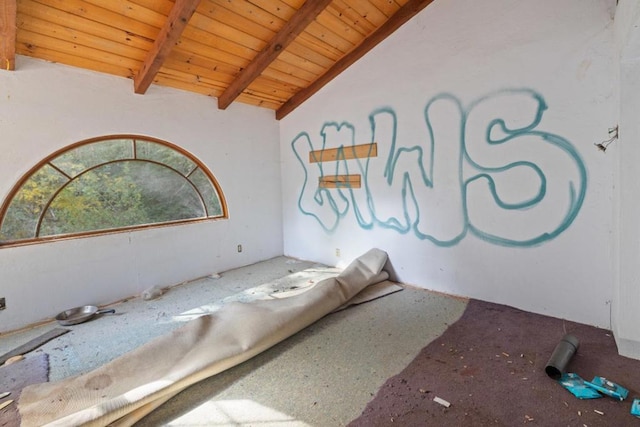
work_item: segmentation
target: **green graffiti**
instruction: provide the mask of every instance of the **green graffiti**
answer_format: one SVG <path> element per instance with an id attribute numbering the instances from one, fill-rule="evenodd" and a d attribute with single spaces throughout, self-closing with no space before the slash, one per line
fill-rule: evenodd
<path id="1" fill-rule="evenodd" d="M 382 228 L 417 237 L 443 247 L 456 245 L 469 233 L 492 244 L 523 247 L 541 244 L 558 236 L 572 224 L 583 204 L 587 185 L 587 172 L 580 155 L 568 140 L 560 136 L 537 129 L 547 106 L 542 96 L 531 89 L 508 89 L 494 92 L 476 100 L 465 108 L 460 100 L 452 94 L 444 93 L 431 98 L 424 108 L 425 137 L 418 145 L 402 145 L 398 139 L 398 119 L 391 107 L 378 108 L 369 115 L 371 141 L 389 150 L 374 161 L 372 157 L 347 159 L 344 152 L 357 144 L 356 129 L 351 123 L 325 122 L 320 132 L 322 143 L 315 148 L 310 134 L 301 131 L 291 143 L 292 150 L 305 174 L 297 204 L 301 213 L 314 217 L 326 232 L 333 233 L 351 209 L 358 225 L 365 229 Z M 321 177 L 353 173 L 361 175 L 364 188 L 356 189 L 344 184 L 333 189 L 319 187 L 317 183 Z M 332 161 L 309 163 L 309 152 L 337 147 L 338 157 Z"/>

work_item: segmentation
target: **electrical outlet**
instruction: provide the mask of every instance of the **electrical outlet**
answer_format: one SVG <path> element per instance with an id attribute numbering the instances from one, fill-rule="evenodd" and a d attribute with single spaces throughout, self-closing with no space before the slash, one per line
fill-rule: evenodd
<path id="1" fill-rule="evenodd" d="M 0 310 L 2 310 L 6 309 L 6 300 L 3 296 L 1 299 L 0 297 Z"/>
<path id="2" fill-rule="evenodd" d="M 241 244 L 238 244 L 237 248 L 237 252 L 239 253 L 242 252 L 243 249 Z"/>
<path id="3" fill-rule="evenodd" d="M 338 248 L 336 248 L 335 252 L 335 256 L 338 257 L 340 257 L 340 249 Z"/>

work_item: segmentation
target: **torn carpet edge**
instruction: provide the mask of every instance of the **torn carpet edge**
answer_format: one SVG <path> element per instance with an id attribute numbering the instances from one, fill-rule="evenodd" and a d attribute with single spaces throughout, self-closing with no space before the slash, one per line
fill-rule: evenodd
<path id="1" fill-rule="evenodd" d="M 0 400 L 0 404 L 10 400 L 14 401 L 11 405 L 0 411 L 0 426 L 5 427 L 19 426 L 21 424 L 19 414 L 16 406 L 23 389 L 28 385 L 38 383 L 43 383 L 48 381 L 49 373 L 49 355 L 40 351 L 26 355 L 25 359 L 8 365 L 0 366 L 0 395 L 5 392 L 10 392 L 11 394 Z"/>
<path id="2" fill-rule="evenodd" d="M 29 386 L 24 389 L 18 405 L 23 426 L 61 426 L 76 425 L 101 426 L 118 421 L 118 425 L 130 425 L 139 419 L 136 415 L 146 413 L 145 407 L 152 409 L 189 386 L 241 363 L 262 352 L 308 326 L 344 304 L 368 286 L 389 278 L 382 270 L 387 260 L 387 254 L 379 249 L 372 249 L 355 260 L 338 276 L 322 280 L 306 292 L 288 298 L 230 304 L 215 313 L 197 318 L 169 334 L 156 339 L 88 373 L 56 382 Z"/>

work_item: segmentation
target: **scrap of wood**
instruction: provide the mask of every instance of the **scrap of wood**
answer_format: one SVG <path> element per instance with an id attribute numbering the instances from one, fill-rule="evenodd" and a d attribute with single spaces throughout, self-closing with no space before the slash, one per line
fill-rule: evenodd
<path id="1" fill-rule="evenodd" d="M 354 159 L 361 158 L 377 157 L 377 143 L 355 145 L 346 147 L 309 151 L 309 162 L 313 163 Z"/>
<path id="2" fill-rule="evenodd" d="M 8 401 L 1 403 L 0 404 L 0 410 L 2 410 L 8 406 L 12 403 L 13 403 L 13 400 L 8 400 Z"/>
<path id="3" fill-rule="evenodd" d="M 10 351 L 0 356 L 0 365 L 12 357 L 25 354 L 43 345 L 53 339 L 66 333 L 70 331 L 69 329 L 60 328 L 56 328 L 49 331 Z"/>
<path id="4" fill-rule="evenodd" d="M 6 361 L 4 362 L 3 366 L 6 366 L 20 361 L 24 359 L 25 358 L 24 355 L 20 354 L 21 355 L 14 356 L 10 358 Z"/>
<path id="5" fill-rule="evenodd" d="M 358 173 L 357 175 L 344 175 L 324 176 L 319 178 L 319 188 L 361 188 L 361 177 Z"/>

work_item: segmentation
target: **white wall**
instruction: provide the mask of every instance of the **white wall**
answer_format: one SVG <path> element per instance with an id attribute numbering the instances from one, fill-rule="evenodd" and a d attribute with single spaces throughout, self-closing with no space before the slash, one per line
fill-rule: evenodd
<path id="1" fill-rule="evenodd" d="M 614 0 L 490 0 L 481 2 L 466 0 L 437 0 L 280 123 L 285 254 L 342 266 L 372 246 L 387 250 L 398 280 L 427 288 L 515 306 L 531 311 L 610 328 L 613 293 L 613 170 L 616 156 L 599 152 L 593 144 L 608 138 L 608 129 L 616 124 L 612 77 Z M 368 187 L 356 190 L 326 190 L 316 193 L 319 168 L 308 163 L 309 143 L 315 149 L 348 146 L 377 141 L 378 156 L 369 160 L 323 163 L 323 174 L 361 173 Z M 391 185 L 386 180 L 395 136 L 395 152 L 412 149 L 400 154 Z M 408 171 L 415 197 L 402 197 L 403 172 Z M 503 144 L 487 144 L 484 133 L 493 122 L 492 138 L 513 137 Z M 424 149 L 423 169 L 433 188 L 423 182 L 415 148 Z M 484 174 L 492 176 L 501 205 L 493 198 Z M 432 170 L 429 161 L 431 144 L 425 114 L 435 139 Z M 397 131 L 393 130 L 393 114 L 397 119 Z M 501 131 L 499 120 L 503 120 L 507 129 Z M 377 128 L 372 132 L 370 114 Z M 560 336 L 564 331 L 549 331 Z"/>
<path id="2" fill-rule="evenodd" d="M 615 249 L 617 265 L 616 285 L 614 297 L 614 332 L 620 353 L 630 357 L 640 358 L 640 312 L 638 308 L 640 304 L 640 205 L 640 183 L 637 177 L 638 164 L 640 160 L 640 148 L 638 144 L 640 136 L 640 5 L 636 0 L 621 0 L 616 11 L 615 23 L 616 47 L 615 51 L 617 68 L 615 79 L 618 84 L 617 98 L 620 130 L 620 137 L 618 151 L 616 198 L 617 203 L 616 228 L 617 245 Z"/>
<path id="3" fill-rule="evenodd" d="M 217 110 L 215 99 L 155 86 L 144 96 L 134 94 L 131 80 L 76 69 L 18 56 L 16 72 L 0 72 L 0 197 L 4 199 L 18 179 L 40 160 L 55 151 L 80 140 L 110 134 L 141 134 L 163 139 L 183 147 L 205 163 L 215 175 L 223 190 L 228 204 L 230 219 L 10 248 L 0 248 L 0 296 L 7 299 L 7 309 L 0 312 L 0 332 L 14 329 L 52 316 L 64 309 L 79 305 L 108 303 L 140 292 L 153 285 L 166 286 L 265 259 L 282 254 L 282 236 L 278 126 L 273 111 L 235 104 L 225 111 Z M 243 244 L 243 253 L 237 253 L 237 244 Z"/>

